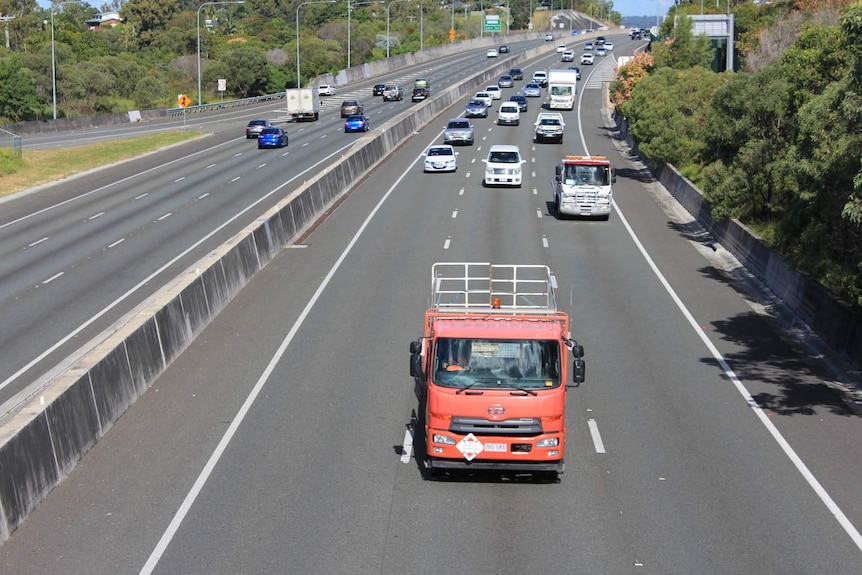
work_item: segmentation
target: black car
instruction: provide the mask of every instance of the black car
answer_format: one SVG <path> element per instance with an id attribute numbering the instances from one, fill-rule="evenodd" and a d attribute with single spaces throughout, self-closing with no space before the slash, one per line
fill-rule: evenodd
<path id="1" fill-rule="evenodd" d="M 513 68 L 509 71 L 508 75 L 510 75 L 511 76 L 513 80 L 519 81 L 523 80 L 523 72 L 521 68 Z"/>
<path id="2" fill-rule="evenodd" d="M 429 97 L 429 93 L 428 89 L 424 88 L 414 88 L 412 93 L 411 100 L 412 102 L 423 101 Z"/>
<path id="3" fill-rule="evenodd" d="M 578 66 L 571 66 L 570 65 L 569 70 L 573 70 L 576 71 L 576 76 L 577 80 L 580 80 L 581 78 L 581 72 Z"/>
<path id="4" fill-rule="evenodd" d="M 373 96 L 382 96 L 385 88 L 386 84 L 382 83 L 378 83 L 373 86 L 372 93 Z"/>
<path id="5" fill-rule="evenodd" d="M 510 97 L 509 100 L 518 104 L 519 110 L 521 112 L 528 112 L 528 102 L 525 96 L 521 94 L 515 94 Z"/>
<path id="6" fill-rule="evenodd" d="M 510 50 L 509 46 L 504 44 L 499 47 L 498 52 L 502 54 L 503 53 L 508 53 L 511 51 Z"/>

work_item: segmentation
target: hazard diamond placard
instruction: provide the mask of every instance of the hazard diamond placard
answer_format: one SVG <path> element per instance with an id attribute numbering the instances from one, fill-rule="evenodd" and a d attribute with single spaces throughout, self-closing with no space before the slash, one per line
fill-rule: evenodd
<path id="1" fill-rule="evenodd" d="M 458 450 L 462 453 L 467 461 L 471 461 L 481 453 L 484 449 L 483 444 L 471 433 L 470 433 L 462 439 L 456 446 Z"/>

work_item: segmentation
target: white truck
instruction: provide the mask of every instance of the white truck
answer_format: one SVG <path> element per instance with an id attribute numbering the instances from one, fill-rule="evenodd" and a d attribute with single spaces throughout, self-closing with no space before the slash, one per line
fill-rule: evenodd
<path id="1" fill-rule="evenodd" d="M 606 156 L 586 156 L 566 155 L 557 166 L 553 184 L 555 212 L 557 218 L 561 219 L 567 216 L 594 217 L 604 220 L 609 219 L 612 203 L 612 184 L 616 181 L 615 170 Z"/>
<path id="2" fill-rule="evenodd" d="M 572 110 L 574 107 L 577 83 L 577 71 L 566 69 L 552 69 L 548 71 L 548 101 L 549 109 L 559 109 Z"/>
<path id="3" fill-rule="evenodd" d="M 316 87 L 310 88 L 287 89 L 286 93 L 287 109 L 288 115 L 295 121 L 317 121 L 319 116 L 320 104 L 318 89 Z"/>
<path id="4" fill-rule="evenodd" d="M 559 112 L 540 112 L 537 117 L 534 133 L 533 141 L 536 143 L 544 142 L 551 140 L 561 144 L 563 140 L 565 124 L 562 114 Z"/>

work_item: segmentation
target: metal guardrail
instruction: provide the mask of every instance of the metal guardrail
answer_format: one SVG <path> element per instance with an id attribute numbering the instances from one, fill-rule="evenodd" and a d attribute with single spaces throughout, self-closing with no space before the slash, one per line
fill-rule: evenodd
<path id="1" fill-rule="evenodd" d="M 286 90 L 278 93 L 235 100 L 230 100 L 222 102 L 191 106 L 184 108 L 170 108 L 166 110 L 168 116 L 177 116 L 186 113 L 195 113 L 255 104 L 260 102 L 284 99 L 286 96 Z"/>
<path id="2" fill-rule="evenodd" d="M 6 147 L 10 148 L 16 156 L 20 157 L 22 154 L 22 136 L 13 133 L 2 129 L 0 129 L 0 147 L 6 148 Z"/>

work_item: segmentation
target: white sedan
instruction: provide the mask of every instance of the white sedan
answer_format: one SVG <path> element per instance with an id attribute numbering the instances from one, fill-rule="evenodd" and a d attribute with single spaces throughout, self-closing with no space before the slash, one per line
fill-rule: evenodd
<path id="1" fill-rule="evenodd" d="M 594 62 L 594 58 L 592 53 L 583 53 L 580 60 L 581 65 L 592 65 Z"/>
<path id="2" fill-rule="evenodd" d="M 562 53 L 566 51 L 568 49 L 566 45 L 565 44 L 561 44 L 557 46 L 556 51 L 558 53 Z"/>
<path id="3" fill-rule="evenodd" d="M 614 46 L 613 47 L 613 43 L 609 41 L 606 41 L 604 45 L 604 48 L 608 51 L 612 51 Z"/>
<path id="4" fill-rule="evenodd" d="M 487 58 L 496 58 L 498 57 L 498 53 L 497 49 L 493 48 L 489 49 L 488 49 L 486 54 Z"/>
<path id="5" fill-rule="evenodd" d="M 336 91 L 335 86 L 327 84 L 322 85 L 318 86 L 318 92 L 320 96 L 330 96 L 335 95 Z"/>
<path id="6" fill-rule="evenodd" d="M 451 171 L 453 172 L 457 170 L 457 158 L 458 154 L 451 145 L 435 145 L 430 147 L 425 154 L 424 167 L 424 172 L 442 172 Z"/>
<path id="7" fill-rule="evenodd" d="M 490 85 L 485 88 L 484 92 L 486 92 L 491 95 L 492 99 L 497 100 L 502 99 L 502 92 L 499 85 Z"/>

